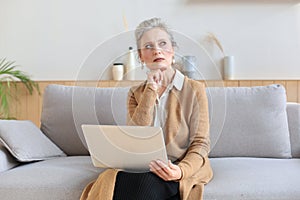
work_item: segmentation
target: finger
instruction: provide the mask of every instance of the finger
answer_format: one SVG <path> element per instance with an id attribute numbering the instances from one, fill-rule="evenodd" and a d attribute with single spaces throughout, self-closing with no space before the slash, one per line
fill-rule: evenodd
<path id="1" fill-rule="evenodd" d="M 169 180 L 162 174 L 158 171 L 154 171 L 156 170 L 152 171 L 150 169 L 150 171 L 165 181 Z"/>
<path id="2" fill-rule="evenodd" d="M 166 164 L 162 161 L 161 160 L 157 160 L 156 162 L 157 164 L 161 169 L 164 173 L 165 174 L 169 177 L 172 177 L 174 173 L 167 164 Z"/>
<path id="3" fill-rule="evenodd" d="M 153 170 L 158 172 L 159 173 L 163 175 L 166 175 L 167 174 L 165 170 L 166 168 L 170 168 L 168 166 L 161 161 L 153 161 L 150 163 L 153 168 Z"/>
<path id="4" fill-rule="evenodd" d="M 176 177 L 178 176 L 175 176 L 176 172 L 176 170 L 172 170 L 168 167 L 160 168 L 162 167 L 157 164 L 156 169 L 155 166 L 154 168 L 155 164 L 154 162 L 151 169 L 149 170 L 154 173 L 161 178 L 166 181 L 168 181 L 178 179 L 180 179 Z M 161 170 L 156 170 L 159 169 Z"/>
<path id="5" fill-rule="evenodd" d="M 156 160 L 155 163 L 160 167 L 163 169 L 165 168 L 169 168 L 169 166 L 167 164 L 160 160 Z"/>
<path id="6" fill-rule="evenodd" d="M 159 74 L 161 82 L 163 80 L 163 76 L 164 72 L 160 70 L 159 69 Z"/>
<path id="7" fill-rule="evenodd" d="M 162 170 L 163 167 L 159 165 L 156 161 L 153 161 L 149 164 L 151 165 L 153 169 L 157 171 Z"/>
<path id="8" fill-rule="evenodd" d="M 163 169 L 162 167 L 158 165 L 155 161 L 152 161 L 150 164 L 150 171 L 151 171 L 160 177 L 165 180 L 168 180 L 169 176 L 168 175 Z"/>
<path id="9" fill-rule="evenodd" d="M 148 72 L 147 73 L 147 78 L 148 82 L 156 85 L 158 81 L 156 80 L 158 80 L 157 76 L 158 77 L 157 73 L 154 73 L 154 71 L 150 71 Z"/>
<path id="10" fill-rule="evenodd" d="M 160 78 L 162 73 L 161 71 L 157 69 L 158 70 L 150 70 L 149 74 L 151 74 L 154 78 L 154 76 L 158 78 Z"/>
<path id="11" fill-rule="evenodd" d="M 171 160 L 168 160 L 168 166 L 172 169 L 178 169 L 176 168 L 177 166 L 172 163 Z"/>
<path id="12" fill-rule="evenodd" d="M 159 77 L 156 73 L 153 78 L 156 83 L 158 83 L 160 78 Z"/>

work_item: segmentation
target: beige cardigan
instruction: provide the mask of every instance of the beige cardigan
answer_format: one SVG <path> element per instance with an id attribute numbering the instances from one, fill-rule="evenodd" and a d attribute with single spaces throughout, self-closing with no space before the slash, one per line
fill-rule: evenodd
<path id="1" fill-rule="evenodd" d="M 170 92 L 168 101 L 167 116 L 166 124 L 164 128 L 166 145 L 169 157 L 181 168 L 183 175 L 180 181 L 180 194 L 182 200 L 197 200 L 202 199 L 204 184 L 208 183 L 212 177 L 213 173 L 207 156 L 208 156 L 210 146 L 209 137 L 209 129 L 208 102 L 204 84 L 185 77 L 184 83 L 182 89 L 178 90 L 173 87 Z M 128 97 L 128 125 L 135 125 L 148 126 L 152 124 L 154 106 L 156 99 L 156 93 L 148 84 L 143 84 L 139 86 L 131 88 Z M 81 199 L 106 199 L 111 200 L 113 196 L 113 191 L 117 170 L 105 170 L 99 177 L 95 183 L 91 183 L 84 191 Z M 101 184 L 105 184 L 106 190 L 101 189 Z"/>

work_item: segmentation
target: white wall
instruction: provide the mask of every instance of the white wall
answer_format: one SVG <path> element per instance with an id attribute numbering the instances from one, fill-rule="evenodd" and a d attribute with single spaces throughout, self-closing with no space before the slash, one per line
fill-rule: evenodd
<path id="1" fill-rule="evenodd" d="M 14 60 L 22 66 L 22 70 L 28 72 L 36 80 L 76 80 L 84 71 L 86 77 L 93 76 L 99 77 L 97 70 L 102 69 L 103 72 L 107 66 L 117 58 L 124 54 L 130 45 L 135 45 L 132 33 L 126 35 L 121 14 L 126 14 L 129 30 L 134 30 L 138 23 L 145 19 L 155 16 L 163 18 L 173 29 L 182 33 L 179 37 L 189 37 L 206 48 L 212 60 L 207 56 L 201 47 L 190 48 L 184 40 L 179 39 L 180 47 L 178 51 L 183 54 L 199 54 L 198 64 L 206 79 L 221 79 L 219 74 L 221 54 L 218 49 L 205 41 L 206 32 L 213 32 L 222 43 L 226 54 L 235 56 L 236 62 L 235 75 L 237 79 L 300 79 L 300 1 L 282 0 L 254 1 L 248 0 L 228 0 L 220 1 L 216 0 L 212 3 L 196 0 L 111 0 L 107 1 L 99 0 L 0 0 L 0 57 L 5 57 L 10 60 Z M 104 78 L 110 78 L 109 72 Z"/>

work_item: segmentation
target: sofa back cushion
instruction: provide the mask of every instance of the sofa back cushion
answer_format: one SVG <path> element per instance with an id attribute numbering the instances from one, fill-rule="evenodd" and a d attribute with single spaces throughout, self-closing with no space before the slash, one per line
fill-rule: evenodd
<path id="1" fill-rule="evenodd" d="M 271 86 L 243 87 L 207 88 L 209 103 L 211 130 L 211 148 L 210 157 L 216 157 L 239 156 L 258 157 L 264 157 L 287 158 L 291 157 L 291 151 L 287 118 L 286 107 L 286 95 L 284 87 L 280 85 L 269 85 Z"/>
<path id="2" fill-rule="evenodd" d="M 210 157 L 239 156 L 270 157 L 287 158 L 291 156 L 291 151 L 286 110 L 286 97 L 284 87 L 279 85 L 269 85 L 271 86 L 251 87 L 215 87 L 207 87 L 207 94 L 209 103 L 210 121 L 211 149 Z M 68 155 L 88 155 L 88 153 L 81 129 L 81 124 L 103 124 L 112 125 L 117 124 L 122 125 L 126 125 L 126 115 L 127 111 L 126 101 L 129 88 L 100 88 L 72 86 L 53 85 L 49 85 L 45 90 L 41 122 L 41 130 Z"/>
<path id="3" fill-rule="evenodd" d="M 47 136 L 56 144 L 68 155 L 89 155 L 86 146 L 81 127 L 82 124 L 87 124 L 126 125 L 126 101 L 129 88 L 104 88 L 84 87 L 74 86 L 52 85 L 48 85 L 45 90 L 42 110 L 41 123 L 41 131 Z"/>
<path id="4" fill-rule="evenodd" d="M 287 110 L 289 126 L 290 137 L 292 156 L 294 158 L 300 158 L 300 104 L 298 103 L 287 103 Z"/>

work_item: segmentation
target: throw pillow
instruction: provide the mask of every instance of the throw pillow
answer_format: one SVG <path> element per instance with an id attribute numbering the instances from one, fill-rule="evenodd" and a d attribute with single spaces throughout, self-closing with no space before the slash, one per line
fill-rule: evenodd
<path id="1" fill-rule="evenodd" d="M 1 143 L 0 144 L 0 172 L 6 171 L 18 165 L 20 164 L 11 156 L 11 155 Z"/>
<path id="2" fill-rule="evenodd" d="M 62 151 L 41 132 L 39 128 L 34 125 L 31 121 L 15 120 L 0 120 L 0 140 L 3 144 L 8 150 L 18 161 L 23 162 L 35 161 L 49 159 L 60 156 L 66 156 Z"/>

